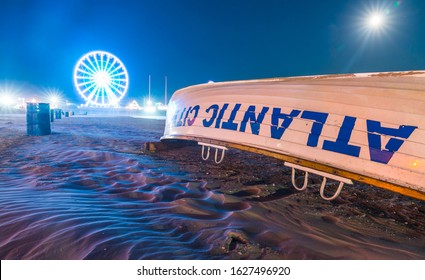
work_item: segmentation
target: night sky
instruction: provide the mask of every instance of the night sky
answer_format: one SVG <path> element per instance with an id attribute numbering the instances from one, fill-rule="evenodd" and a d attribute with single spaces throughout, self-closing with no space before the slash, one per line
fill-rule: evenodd
<path id="1" fill-rule="evenodd" d="M 83 103 L 73 86 L 73 71 L 78 59 L 86 53 L 95 50 L 102 50 L 114 54 L 126 65 L 130 78 L 129 98 L 141 98 L 148 93 L 148 74 L 152 76 L 152 94 L 160 100 L 164 91 L 164 76 L 168 77 L 168 93 L 187 86 L 212 81 L 219 81 L 324 74 L 362 72 L 412 70 L 425 69 L 425 0 L 386 1 L 300 0 L 142 0 L 97 1 L 89 0 L 62 1 L 56 0 L 0 0 L 0 84 L 6 82 L 21 83 L 39 88 L 55 88 L 64 93 L 72 101 Z M 365 24 L 367 14 L 375 10 L 381 10 L 385 15 L 385 24 L 379 31 L 368 29 Z"/>

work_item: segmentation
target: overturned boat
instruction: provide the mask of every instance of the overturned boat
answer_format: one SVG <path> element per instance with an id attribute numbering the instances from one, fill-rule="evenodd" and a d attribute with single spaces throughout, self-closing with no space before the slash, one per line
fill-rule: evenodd
<path id="1" fill-rule="evenodd" d="M 383 188 L 425 201 L 425 71 L 399 72 L 371 73 L 283 78 L 214 83 L 193 86 L 179 90 L 172 97 L 169 104 L 164 135 L 160 140 L 186 140 L 197 141 L 202 147 L 202 158 L 208 159 L 211 149 L 215 150 L 214 159 L 217 163 L 221 162 L 227 149 L 234 148 L 261 154 L 283 160 L 288 167 L 292 168 L 292 182 L 297 189 L 304 190 L 307 186 L 309 172 L 325 177 L 319 192 L 324 199 L 331 200 L 338 196 L 344 184 L 350 184 L 355 180 Z M 338 189 L 332 196 L 325 195 L 326 178 L 340 181 Z M 296 186 L 295 170 L 303 170 L 305 174 L 304 185 Z"/>

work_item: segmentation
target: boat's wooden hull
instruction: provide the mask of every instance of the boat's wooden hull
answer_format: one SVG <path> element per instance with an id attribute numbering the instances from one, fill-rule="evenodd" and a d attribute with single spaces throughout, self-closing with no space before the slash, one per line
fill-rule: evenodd
<path id="1" fill-rule="evenodd" d="M 165 131 L 162 139 L 207 139 L 254 149 L 288 157 L 349 173 L 364 177 L 373 179 L 383 183 L 406 188 L 418 193 L 425 193 L 425 72 L 410 72 L 322 76 L 259 80 L 208 84 L 190 87 L 177 91 L 170 101 Z"/>

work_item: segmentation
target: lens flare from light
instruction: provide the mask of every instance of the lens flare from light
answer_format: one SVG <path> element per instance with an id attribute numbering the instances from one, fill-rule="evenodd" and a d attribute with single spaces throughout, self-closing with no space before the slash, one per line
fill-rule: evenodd
<path id="1" fill-rule="evenodd" d="M 358 18 L 358 30 L 362 36 L 368 39 L 378 39 L 385 36 L 389 37 L 394 31 L 394 24 L 396 23 L 397 13 L 396 8 L 397 10 L 401 2 L 397 2 L 398 4 L 391 5 L 387 2 L 379 2 L 381 3 L 369 4 L 369 6 L 364 6 L 362 10 L 358 12 L 362 15 Z"/>
<path id="2" fill-rule="evenodd" d="M 8 107 L 13 106 L 14 100 L 15 99 L 11 96 L 6 94 L 2 95 L 0 95 L 0 105 L 6 107 Z"/>
<path id="3" fill-rule="evenodd" d="M 385 23 L 384 17 L 383 14 L 379 13 L 375 13 L 371 15 L 370 15 L 368 19 L 367 24 L 370 28 L 376 29 L 382 27 Z"/>
<path id="4" fill-rule="evenodd" d="M 18 103 L 18 99 L 21 93 L 21 87 L 14 84 L 14 83 L 7 81 L 0 83 L 0 107 L 5 108 L 11 108 L 16 107 Z"/>
<path id="5" fill-rule="evenodd" d="M 43 98 L 43 100 L 48 101 L 46 102 L 50 103 L 50 108 L 54 109 L 61 108 L 64 104 L 64 94 L 59 89 L 53 88 L 47 88 L 42 90 Z"/>

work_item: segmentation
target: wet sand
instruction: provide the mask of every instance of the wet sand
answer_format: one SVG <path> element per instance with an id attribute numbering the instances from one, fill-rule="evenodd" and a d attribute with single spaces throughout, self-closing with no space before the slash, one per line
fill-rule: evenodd
<path id="1" fill-rule="evenodd" d="M 318 190 L 322 179 L 312 176 L 309 188 L 302 193 L 292 188 L 290 168 L 285 168 L 282 161 L 231 149 L 221 164 L 201 160 L 201 147 L 194 146 L 150 152 L 143 149 L 145 143 L 158 141 L 163 132 L 164 121 L 129 117 L 107 117 L 75 116 L 54 121 L 51 136 L 26 136 L 25 115 L 0 115 L 0 259 L 425 259 L 425 203 L 374 187 L 360 184 L 345 187 L 337 200 L 328 202 L 321 199 Z"/>

